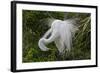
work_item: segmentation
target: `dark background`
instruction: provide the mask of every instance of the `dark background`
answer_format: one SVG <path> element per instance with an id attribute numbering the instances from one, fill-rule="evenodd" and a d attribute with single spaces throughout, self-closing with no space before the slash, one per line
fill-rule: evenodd
<path id="1" fill-rule="evenodd" d="M 23 10 L 23 15 L 22 13 L 23 19 L 23 31 L 22 29 L 23 35 L 22 37 L 23 41 L 23 54 L 22 52 L 23 56 L 23 60 L 21 60 L 25 63 L 26 62 L 40 62 L 55 61 L 76 60 L 80 60 L 91 59 L 91 30 L 91 14 L 87 13 L 83 13 L 63 12 L 55 12 L 39 11 L 27 10 Z M 50 27 L 48 25 L 48 19 L 52 19 L 52 18 L 64 20 L 65 19 L 73 19 L 78 18 L 77 24 L 78 23 L 79 30 L 76 33 L 74 38 L 73 36 L 73 46 L 71 51 L 69 52 L 67 52 L 63 55 L 59 55 L 59 53 L 54 43 L 52 43 L 48 45 L 47 46 L 51 49 L 48 51 L 44 52 L 40 50 L 38 46 L 38 42 L 39 40 Z"/>

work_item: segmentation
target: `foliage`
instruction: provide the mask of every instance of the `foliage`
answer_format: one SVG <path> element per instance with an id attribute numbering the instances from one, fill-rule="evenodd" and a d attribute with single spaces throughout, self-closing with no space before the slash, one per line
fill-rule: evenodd
<path id="1" fill-rule="evenodd" d="M 34 62 L 55 61 L 73 60 L 77 60 L 90 59 L 91 57 L 91 46 L 90 48 L 91 44 L 91 24 L 90 26 L 91 21 L 91 17 L 89 13 L 83 13 L 67 12 L 61 12 L 41 11 L 24 10 L 23 11 L 23 15 L 22 13 L 23 19 L 23 31 L 22 29 L 23 35 L 22 37 L 23 41 L 23 54 L 22 52 L 23 56 L 23 60 L 21 61 L 26 62 Z M 51 49 L 48 51 L 44 52 L 39 49 L 38 44 L 39 39 L 40 39 L 49 28 L 49 26 L 47 24 L 46 18 L 47 20 L 48 18 L 52 18 L 64 20 L 64 18 L 68 19 L 72 19 L 76 18 L 80 19 L 78 21 L 78 25 L 79 29 L 76 33 L 74 38 L 73 36 L 73 46 L 70 52 L 66 52 L 64 55 L 60 55 L 54 43 L 52 43 L 48 45 L 47 46 Z"/>

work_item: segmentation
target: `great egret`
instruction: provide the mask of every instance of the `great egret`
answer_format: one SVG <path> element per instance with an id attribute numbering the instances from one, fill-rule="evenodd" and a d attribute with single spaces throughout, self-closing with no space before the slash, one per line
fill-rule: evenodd
<path id="1" fill-rule="evenodd" d="M 74 35 L 76 31 L 77 29 L 78 31 L 78 27 L 73 24 L 76 23 L 72 20 L 64 20 L 64 21 L 56 19 L 56 20 L 53 21 L 51 25 L 51 28 L 46 32 L 42 38 L 41 37 L 38 43 L 39 48 L 43 51 L 48 51 L 49 49 L 49 48 L 45 46 L 48 44 L 54 42 L 56 46 L 58 49 L 59 53 L 63 53 L 65 51 L 63 50 L 69 51 L 70 51 L 70 50 L 72 46 L 72 38 Z"/>

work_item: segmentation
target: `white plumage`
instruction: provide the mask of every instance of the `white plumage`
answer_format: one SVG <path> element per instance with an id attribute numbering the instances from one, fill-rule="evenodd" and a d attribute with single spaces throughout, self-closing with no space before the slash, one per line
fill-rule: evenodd
<path id="1" fill-rule="evenodd" d="M 63 20 L 65 21 L 59 20 L 54 20 L 51 25 L 51 27 L 44 35 L 39 41 L 38 44 L 39 48 L 43 51 L 47 51 L 50 49 L 45 46 L 50 43 L 55 42 L 56 47 L 57 47 L 59 52 L 62 53 L 64 52 L 64 50 L 68 51 L 69 49 L 69 52 L 72 46 L 72 38 L 74 35 L 77 29 L 78 31 L 78 28 L 73 24 L 76 23 L 72 20 Z M 48 34 L 49 36 L 51 33 L 51 35 L 48 39 Z"/>

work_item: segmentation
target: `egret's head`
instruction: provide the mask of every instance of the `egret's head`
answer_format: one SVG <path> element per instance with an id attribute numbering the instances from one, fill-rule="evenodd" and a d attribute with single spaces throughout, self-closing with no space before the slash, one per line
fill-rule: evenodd
<path id="1" fill-rule="evenodd" d="M 41 38 L 38 43 L 39 47 L 42 51 L 48 51 L 50 49 L 45 46 L 46 45 L 45 40 L 45 38 Z"/>

